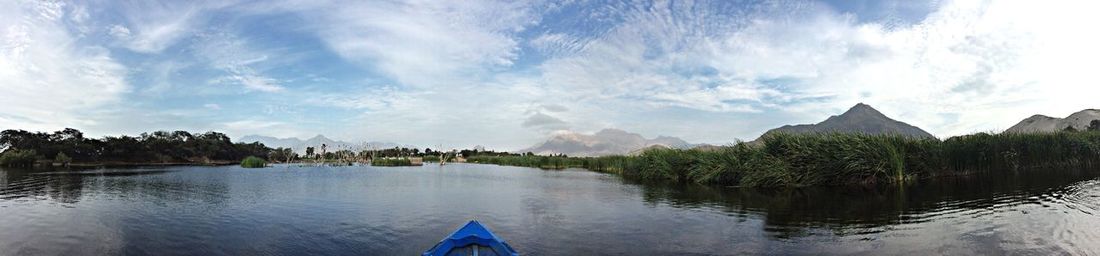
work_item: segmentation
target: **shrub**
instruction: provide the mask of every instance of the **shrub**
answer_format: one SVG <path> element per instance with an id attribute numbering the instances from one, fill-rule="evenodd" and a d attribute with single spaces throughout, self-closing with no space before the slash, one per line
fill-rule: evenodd
<path id="1" fill-rule="evenodd" d="M 258 157 L 252 156 L 248 156 L 250 157 L 247 157 L 241 161 L 241 167 L 248 168 L 261 168 L 266 167 L 266 160 L 263 159 Z"/>

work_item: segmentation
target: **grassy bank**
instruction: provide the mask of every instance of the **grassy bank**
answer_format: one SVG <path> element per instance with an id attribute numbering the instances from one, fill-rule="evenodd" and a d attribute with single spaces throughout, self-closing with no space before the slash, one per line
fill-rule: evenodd
<path id="1" fill-rule="evenodd" d="M 905 137 L 839 134 L 795 135 L 780 134 L 764 138 L 761 146 L 744 143 L 709 151 L 668 149 L 649 150 L 637 156 L 578 157 L 524 156 L 476 156 L 469 158 L 468 162 L 555 169 L 562 168 L 586 168 L 594 171 L 614 173 L 646 180 L 665 180 L 708 184 L 767 187 L 895 183 L 911 180 L 982 173 L 1012 172 L 1035 168 L 1093 168 L 1100 164 L 1100 132 L 1064 132 L 1047 134 L 979 134 L 955 137 L 946 140 L 909 138 Z"/>

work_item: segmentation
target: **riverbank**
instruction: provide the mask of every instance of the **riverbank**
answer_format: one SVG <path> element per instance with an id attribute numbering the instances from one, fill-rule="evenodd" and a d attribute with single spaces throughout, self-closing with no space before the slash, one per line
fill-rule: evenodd
<path id="1" fill-rule="evenodd" d="M 743 143 L 711 150 L 652 149 L 635 156 L 573 157 L 533 156 L 473 156 L 468 161 L 476 163 L 532 167 L 549 169 L 582 168 L 647 180 L 662 180 L 731 186 L 768 187 L 797 187 L 826 185 L 889 184 L 948 176 L 963 176 L 983 173 L 1012 172 L 1054 168 L 1090 168 L 1100 166 L 1100 132 L 1061 132 L 1045 134 L 990 134 L 982 133 L 949 138 L 945 140 L 886 136 L 839 134 L 794 135 L 780 134 L 763 138 L 759 145 Z"/>

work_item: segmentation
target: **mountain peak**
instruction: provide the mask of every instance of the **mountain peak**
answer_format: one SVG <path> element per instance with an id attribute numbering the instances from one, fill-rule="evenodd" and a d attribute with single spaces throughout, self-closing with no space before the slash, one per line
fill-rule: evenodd
<path id="1" fill-rule="evenodd" d="M 934 138 L 934 136 L 917 127 L 892 119 L 878 111 L 869 105 L 862 103 L 858 103 L 841 115 L 831 116 L 824 121 L 816 124 L 790 125 L 785 125 L 781 127 L 767 131 L 761 138 L 769 134 L 780 133 L 800 134 L 811 133 L 850 133 L 873 134 L 894 134 L 917 138 Z"/>
<path id="2" fill-rule="evenodd" d="M 859 114 L 870 115 L 881 116 L 885 117 L 885 115 L 880 112 L 869 105 L 862 103 L 858 103 L 849 109 L 849 110 L 842 114 L 842 116 L 847 115 L 854 115 Z"/>

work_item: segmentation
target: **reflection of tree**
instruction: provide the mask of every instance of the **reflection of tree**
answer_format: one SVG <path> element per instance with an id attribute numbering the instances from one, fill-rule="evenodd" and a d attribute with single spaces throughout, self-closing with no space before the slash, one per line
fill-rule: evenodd
<path id="1" fill-rule="evenodd" d="M 644 200 L 648 203 L 662 203 L 681 208 L 716 207 L 741 218 L 754 215 L 763 216 L 765 230 L 777 238 L 785 238 L 809 235 L 810 229 L 826 229 L 839 234 L 878 232 L 885 226 L 901 224 L 926 222 L 940 213 L 957 210 L 968 211 L 984 211 L 1001 204 L 1023 201 L 1029 197 L 1069 189 L 1068 186 L 1080 181 L 1098 177 L 1100 173 L 1093 171 L 1037 171 L 1008 175 L 944 179 L 903 186 L 879 187 L 823 187 L 780 189 L 724 188 L 697 185 L 638 183 L 643 188 Z"/>
<path id="2" fill-rule="evenodd" d="M 73 177 L 44 175 L 23 169 L 18 169 L 7 168 L 0 169 L 0 173 L 3 173 L 4 181 L 0 183 L 0 199 L 33 198 L 45 198 L 57 201 L 63 203 L 75 203 L 80 200 L 83 183 L 82 177 Z"/>
<path id="3" fill-rule="evenodd" d="M 0 169 L 0 200 L 7 199 L 27 198 L 51 200 L 62 203 L 78 203 L 85 192 L 118 194 L 133 197 L 140 196 L 151 197 L 153 203 L 167 203 L 199 200 L 211 204 L 221 204 L 228 200 L 229 187 L 223 182 L 194 182 L 160 179 L 155 175 L 171 172 L 167 169 L 106 169 L 75 171 L 65 170 L 61 171 L 41 170 L 30 171 L 22 169 Z"/>

